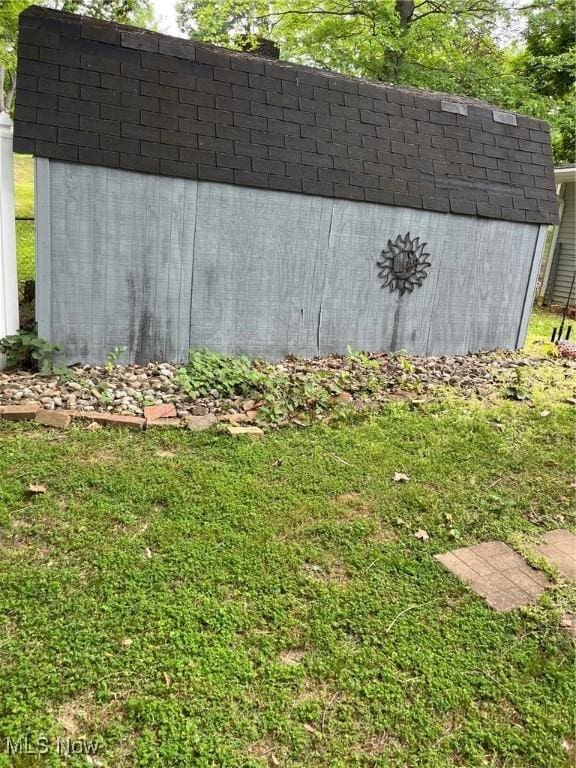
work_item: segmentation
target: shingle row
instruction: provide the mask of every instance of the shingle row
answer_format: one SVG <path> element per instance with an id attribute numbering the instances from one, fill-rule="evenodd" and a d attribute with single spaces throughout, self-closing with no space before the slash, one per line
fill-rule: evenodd
<path id="1" fill-rule="evenodd" d="M 20 17 L 15 138 L 15 150 L 57 159 L 176 176 L 517 221 L 545 223 L 556 221 L 557 207 L 548 127 L 543 121 L 494 110 L 471 100 L 365 82 L 111 24 L 32 7 Z"/>

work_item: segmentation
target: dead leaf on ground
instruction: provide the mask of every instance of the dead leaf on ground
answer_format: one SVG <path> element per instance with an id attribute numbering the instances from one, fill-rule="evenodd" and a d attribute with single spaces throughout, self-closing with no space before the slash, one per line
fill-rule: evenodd
<path id="1" fill-rule="evenodd" d="M 126 649 L 131 648 L 129 647 L 133 644 L 133 640 L 130 638 L 123 638 L 121 642 L 121 646 Z"/>
<path id="2" fill-rule="evenodd" d="M 414 533 L 414 537 L 419 540 L 426 541 L 430 540 L 429 539 L 429 535 L 426 530 L 422 529 L 420 529 Z"/>
<path id="3" fill-rule="evenodd" d="M 43 494 L 47 492 L 47 489 L 45 485 L 41 484 L 30 484 L 27 489 L 29 493 L 36 494 Z"/>
<path id="4" fill-rule="evenodd" d="M 396 482 L 407 482 L 410 478 L 410 476 L 406 474 L 400 472 L 396 472 L 393 477 L 393 481 Z"/>

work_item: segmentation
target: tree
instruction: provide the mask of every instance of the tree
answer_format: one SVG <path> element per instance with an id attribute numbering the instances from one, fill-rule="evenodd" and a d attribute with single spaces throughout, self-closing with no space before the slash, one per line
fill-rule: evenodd
<path id="1" fill-rule="evenodd" d="M 525 9 L 527 24 L 525 34 L 525 49 L 521 51 L 513 62 L 513 69 L 529 82 L 532 92 L 540 97 L 538 106 L 540 115 L 551 122 L 553 129 L 553 144 L 555 160 L 559 164 L 576 162 L 575 130 L 576 116 L 576 7 L 573 0 L 557 0 L 553 2 L 540 2 Z"/>
<path id="2" fill-rule="evenodd" d="M 38 4 L 57 9 L 140 26 L 154 26 L 154 17 L 151 0 L 43 0 L 39 0 Z M 30 4 L 29 0 L 2 0 L 0 7 L 0 111 L 11 111 L 16 83 L 16 61 L 18 18 L 20 13 Z"/>
<path id="3" fill-rule="evenodd" d="M 28 6 L 27 0 L 5 0 L 0 9 L 0 111 L 10 111 L 16 86 L 15 72 L 16 68 L 16 43 L 19 13 Z"/>
<path id="4" fill-rule="evenodd" d="M 273 0 L 267 3 L 257 0 L 180 0 L 177 7 L 180 26 L 187 33 L 196 38 L 237 46 L 238 35 L 247 33 L 271 37 L 280 47 L 284 58 L 335 70 L 343 73 L 443 90 L 469 92 L 471 82 L 480 92 L 493 90 L 495 72 L 500 66 L 501 55 L 491 33 L 497 23 L 507 16 L 503 0 L 314 0 Z"/>

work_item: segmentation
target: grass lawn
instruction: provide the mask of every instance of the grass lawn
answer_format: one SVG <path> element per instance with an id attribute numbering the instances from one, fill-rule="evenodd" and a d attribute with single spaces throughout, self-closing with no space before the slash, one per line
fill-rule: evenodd
<path id="1" fill-rule="evenodd" d="M 0 737 L 83 737 L 98 739 L 97 765 L 111 767 L 245 766 L 426 768 L 457 767 L 562 768 L 574 757 L 574 644 L 557 626 L 560 615 L 574 599 L 574 589 L 560 583 L 535 608 L 496 615 L 434 560 L 433 554 L 497 537 L 520 549 L 539 531 L 575 525 L 571 480 L 574 423 L 570 406 L 547 398 L 545 391 L 532 403 L 392 405 L 378 415 L 334 426 L 272 432 L 256 443 L 215 433 L 91 431 L 73 428 L 67 433 L 10 424 L 0 427 Z M 0 767 L 59 766 L 66 762 L 54 752 L 39 758 L 1 756 Z M 44 483 L 47 492 L 33 495 L 26 491 L 30 483 Z M 391 481 L 395 471 L 410 475 L 405 484 Z M 429 532 L 428 542 L 413 536 L 419 528 Z M 79 755 L 65 765 L 89 765 Z"/>
<path id="2" fill-rule="evenodd" d="M 33 221 L 17 220 L 34 217 L 34 165 L 32 156 L 14 154 L 15 205 L 17 221 L 16 226 L 18 269 L 18 277 L 20 281 L 35 279 L 35 233 Z"/>
<path id="3" fill-rule="evenodd" d="M 34 217 L 34 164 L 33 157 L 29 155 L 19 155 L 15 154 L 13 157 L 14 163 L 14 173 L 16 217 Z"/>

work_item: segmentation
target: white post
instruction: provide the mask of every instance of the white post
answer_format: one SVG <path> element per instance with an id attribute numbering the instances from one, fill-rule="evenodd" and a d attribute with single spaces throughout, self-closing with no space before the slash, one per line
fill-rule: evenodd
<path id="1" fill-rule="evenodd" d="M 0 339 L 17 332 L 19 325 L 18 290 L 17 275 L 16 242 L 14 192 L 13 165 L 13 124 L 7 112 L 0 112 Z M 5 366 L 4 355 L 0 354 L 0 370 Z"/>

